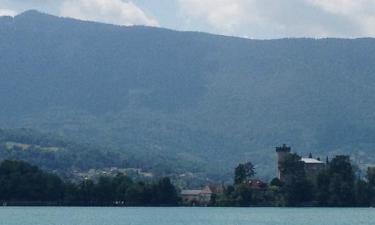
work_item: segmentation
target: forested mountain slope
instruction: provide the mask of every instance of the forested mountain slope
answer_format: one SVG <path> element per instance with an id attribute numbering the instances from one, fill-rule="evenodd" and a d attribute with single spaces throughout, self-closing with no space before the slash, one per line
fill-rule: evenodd
<path id="1" fill-rule="evenodd" d="M 119 154 L 117 154 L 107 149 L 94 147 L 89 145 L 79 144 L 69 141 L 62 137 L 50 134 L 45 134 L 28 129 L 14 129 L 10 130 L 6 129 L 0 129 L 0 160 L 10 159 L 13 160 L 24 160 L 40 166 L 46 169 L 58 172 L 77 170 L 87 170 L 93 168 L 101 168 L 113 166 L 125 166 L 129 163 L 125 160 L 120 160 Z"/>
<path id="2" fill-rule="evenodd" d="M 291 144 L 297 152 L 306 153 L 311 152 L 322 155 L 341 153 L 350 153 L 363 162 L 372 162 L 375 143 L 375 39 L 305 39 L 251 40 L 190 32 L 178 32 L 164 29 L 143 27 L 124 27 L 79 21 L 42 14 L 35 11 L 29 11 L 15 17 L 1 17 L 0 22 L 0 127 L 24 127 L 57 133 L 81 142 L 101 143 L 122 153 L 136 155 L 153 168 L 166 162 L 172 171 L 181 166 L 193 171 L 203 171 L 209 174 L 226 174 L 240 161 L 253 161 L 257 166 L 259 175 L 273 174 L 274 147 L 282 143 Z"/>

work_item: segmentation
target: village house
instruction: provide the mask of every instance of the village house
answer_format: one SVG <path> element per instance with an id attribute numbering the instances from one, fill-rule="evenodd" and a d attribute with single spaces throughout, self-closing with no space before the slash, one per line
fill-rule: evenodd
<path id="1" fill-rule="evenodd" d="M 267 183 L 264 182 L 258 179 L 252 179 L 245 182 L 247 183 L 245 183 L 249 188 L 254 189 L 265 189 L 267 187 Z"/>
<path id="2" fill-rule="evenodd" d="M 182 190 L 181 193 L 181 197 L 184 205 L 202 206 L 206 206 L 209 205 L 212 199 L 213 195 L 222 194 L 224 191 L 224 186 L 222 185 L 208 185 L 203 188 L 204 189 L 190 190 Z"/>

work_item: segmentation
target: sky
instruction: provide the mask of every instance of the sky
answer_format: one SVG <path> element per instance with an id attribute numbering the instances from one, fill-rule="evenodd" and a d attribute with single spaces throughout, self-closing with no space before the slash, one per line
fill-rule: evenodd
<path id="1" fill-rule="evenodd" d="M 14 16 L 26 10 L 33 9 L 58 16 L 129 26 L 136 25 L 154 26 L 186 31 L 200 31 L 225 35 L 257 39 L 269 39 L 291 37 L 310 37 L 314 38 L 335 37 L 351 38 L 358 37 L 375 37 L 375 0 L 0 0 L 0 17 L 5 15 Z"/>

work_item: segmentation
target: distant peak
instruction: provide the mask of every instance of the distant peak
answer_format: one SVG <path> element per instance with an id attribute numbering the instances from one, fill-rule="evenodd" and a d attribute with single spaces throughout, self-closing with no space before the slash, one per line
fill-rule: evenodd
<path id="1" fill-rule="evenodd" d="M 21 13 L 16 16 L 17 17 L 28 17 L 33 16 L 31 17 L 38 16 L 49 15 L 47 14 L 34 9 L 32 10 L 28 10 Z"/>

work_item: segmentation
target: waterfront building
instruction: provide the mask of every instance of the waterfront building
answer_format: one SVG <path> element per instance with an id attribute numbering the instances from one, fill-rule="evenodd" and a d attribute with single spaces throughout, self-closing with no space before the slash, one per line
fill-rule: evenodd
<path id="1" fill-rule="evenodd" d="M 321 158 L 314 159 L 310 153 L 309 157 L 301 157 L 301 161 L 305 164 L 304 165 L 306 176 L 307 178 L 311 180 L 315 180 L 316 176 L 318 175 L 320 171 L 324 169 L 326 165 L 327 164 L 319 159 Z M 288 146 L 284 144 L 285 145 L 279 146 L 281 147 L 276 147 L 277 159 L 277 176 L 280 181 L 284 181 L 285 175 L 282 168 L 283 163 L 288 155 L 291 154 L 291 147 Z"/>

